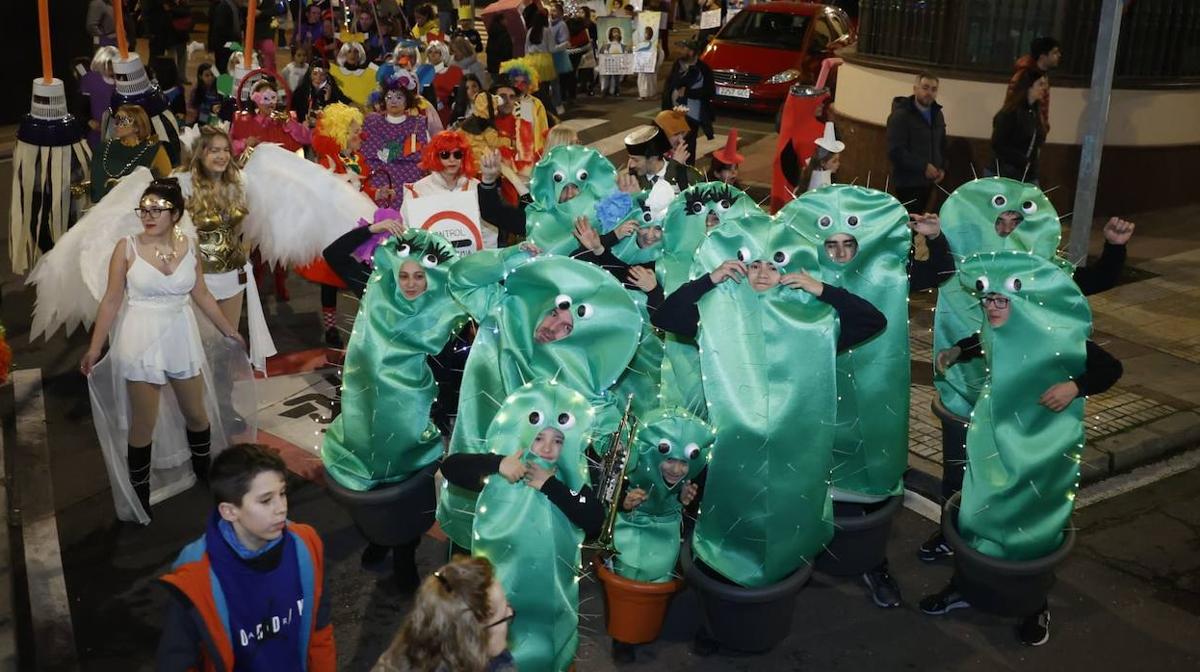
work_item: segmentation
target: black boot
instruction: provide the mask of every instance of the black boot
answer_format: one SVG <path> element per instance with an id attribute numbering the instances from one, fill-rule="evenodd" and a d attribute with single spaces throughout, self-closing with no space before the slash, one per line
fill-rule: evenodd
<path id="1" fill-rule="evenodd" d="M 392 551 L 393 563 L 393 578 L 401 592 L 407 594 L 415 593 L 419 587 L 421 581 L 417 568 L 415 554 L 420 542 L 420 537 L 409 542 L 393 547 Z"/>
<path id="2" fill-rule="evenodd" d="M 208 477 L 211 460 L 211 427 L 195 432 L 187 430 L 187 439 L 189 446 L 193 471 L 198 481 L 206 485 L 208 484 Z"/>
<path id="3" fill-rule="evenodd" d="M 150 501 L 150 480 L 152 444 L 142 447 L 128 446 L 127 462 L 130 478 L 130 482 L 139 501 L 147 516 L 152 517 Z"/>

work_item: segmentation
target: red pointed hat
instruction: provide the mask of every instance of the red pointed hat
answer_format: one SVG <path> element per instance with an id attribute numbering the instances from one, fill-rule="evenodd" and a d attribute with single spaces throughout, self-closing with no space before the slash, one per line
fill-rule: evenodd
<path id="1" fill-rule="evenodd" d="M 731 165 L 739 164 L 744 161 L 744 156 L 737 152 L 738 138 L 738 132 L 736 128 L 732 128 L 729 132 L 726 143 L 724 147 L 713 152 L 713 156 L 723 163 Z"/>

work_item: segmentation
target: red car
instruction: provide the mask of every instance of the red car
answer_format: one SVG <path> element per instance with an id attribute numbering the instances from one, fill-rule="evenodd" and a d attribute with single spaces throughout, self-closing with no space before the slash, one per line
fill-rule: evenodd
<path id="1" fill-rule="evenodd" d="M 780 108 L 792 84 L 815 82 L 822 61 L 856 41 L 856 35 L 846 14 L 841 9 L 829 5 L 803 2 L 771 2 L 749 5 L 730 19 L 701 55 L 701 60 L 713 70 L 716 88 L 715 105 L 771 111 Z"/>

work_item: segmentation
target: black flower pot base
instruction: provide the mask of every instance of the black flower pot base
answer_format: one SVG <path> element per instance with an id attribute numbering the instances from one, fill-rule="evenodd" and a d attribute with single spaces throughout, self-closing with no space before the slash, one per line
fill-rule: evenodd
<path id="1" fill-rule="evenodd" d="M 439 460 L 401 483 L 383 485 L 368 491 L 354 491 L 341 486 L 327 471 L 325 480 L 330 496 L 346 509 L 361 532 L 371 543 L 389 547 L 402 545 L 417 539 L 433 525 L 436 511 L 436 486 L 434 476 L 440 464 Z"/>
<path id="2" fill-rule="evenodd" d="M 691 587 L 696 590 L 701 603 L 705 633 L 722 646 L 739 652 L 758 653 L 770 650 L 790 634 L 797 595 L 809 579 L 813 570 L 811 564 L 807 564 L 781 581 L 765 587 L 749 588 L 731 583 L 692 555 L 692 548 L 690 542 L 683 546 L 680 557 L 685 575 Z"/>
<path id="3" fill-rule="evenodd" d="M 856 576 L 876 567 L 884 562 L 892 523 L 903 502 L 903 494 L 873 503 L 834 502 L 834 535 L 824 551 L 815 560 L 816 571 L 833 576 Z"/>
<path id="4" fill-rule="evenodd" d="M 956 493 L 944 506 L 942 518 L 942 529 L 947 542 L 954 550 L 955 569 L 953 582 L 958 591 L 971 606 L 994 615 L 1013 617 L 1024 617 L 1037 612 L 1042 608 L 1055 581 L 1055 569 L 1066 557 L 1074 545 L 1076 536 L 1072 529 L 1066 529 L 1062 543 L 1057 550 L 1041 558 L 1025 561 L 1008 561 L 982 554 L 967 544 L 957 529 L 961 493 Z"/>

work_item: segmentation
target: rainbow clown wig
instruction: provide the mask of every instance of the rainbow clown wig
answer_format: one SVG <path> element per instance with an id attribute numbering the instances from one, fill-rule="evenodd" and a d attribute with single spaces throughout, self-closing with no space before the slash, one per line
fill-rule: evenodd
<path id="1" fill-rule="evenodd" d="M 426 172 L 439 172 L 445 169 L 441 159 L 441 153 L 445 152 L 462 151 L 462 164 L 461 174 L 470 177 L 476 177 L 479 173 L 479 168 L 470 146 L 467 136 L 460 131 L 440 131 L 424 147 L 419 167 Z"/>
<path id="2" fill-rule="evenodd" d="M 523 93 L 531 94 L 537 91 L 539 87 L 539 79 L 536 69 L 525 57 L 505 61 L 500 64 L 499 73 L 507 78 L 510 84 L 517 90 Z"/>
<path id="3" fill-rule="evenodd" d="M 420 106 L 421 98 L 418 94 L 419 86 L 418 78 L 412 71 L 386 62 L 377 69 L 376 76 L 378 87 L 370 96 L 369 105 L 374 106 L 382 104 L 384 96 L 391 91 L 405 91 L 408 95 L 409 107 Z"/>
<path id="4" fill-rule="evenodd" d="M 336 144 L 337 152 L 345 148 L 350 134 L 351 126 L 357 124 L 361 130 L 364 119 L 362 112 L 356 107 L 342 103 L 333 103 L 323 108 L 317 123 L 317 132 L 314 136 L 314 149 L 317 142 L 317 137 L 326 138 Z"/>

